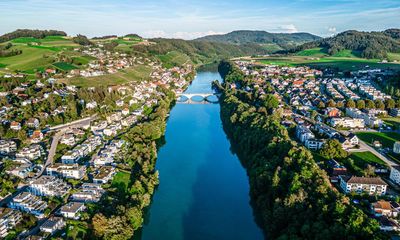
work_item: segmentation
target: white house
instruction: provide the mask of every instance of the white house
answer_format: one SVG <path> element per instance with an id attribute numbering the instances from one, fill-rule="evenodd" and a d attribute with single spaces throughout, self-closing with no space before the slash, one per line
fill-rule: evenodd
<path id="1" fill-rule="evenodd" d="M 62 217 L 51 217 L 41 225 L 40 228 L 41 231 L 44 232 L 52 234 L 59 230 L 63 229 L 64 228 L 66 224 Z"/>
<path id="2" fill-rule="evenodd" d="M 340 176 L 340 185 L 343 191 L 346 193 L 354 192 L 359 193 L 365 192 L 371 195 L 384 195 L 386 194 L 387 184 L 379 177 L 359 177 L 351 176 L 353 177 L 344 176 Z"/>
<path id="3" fill-rule="evenodd" d="M 400 154 L 400 142 L 395 142 L 393 148 L 393 152 L 397 154 Z"/>
<path id="4" fill-rule="evenodd" d="M 85 210 L 85 206 L 83 203 L 77 202 L 70 202 L 65 205 L 61 207 L 60 212 L 61 215 L 66 218 L 74 219 L 78 219 L 80 218 L 79 214 Z"/>
<path id="5" fill-rule="evenodd" d="M 400 185 L 400 166 L 398 165 L 396 165 L 391 167 L 390 178 L 394 183 L 395 181 L 395 183 Z"/>

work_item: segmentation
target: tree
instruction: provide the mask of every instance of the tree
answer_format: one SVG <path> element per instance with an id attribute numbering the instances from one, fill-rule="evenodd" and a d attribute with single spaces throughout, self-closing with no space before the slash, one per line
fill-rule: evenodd
<path id="1" fill-rule="evenodd" d="M 356 105 L 355 102 L 351 99 L 347 101 L 346 106 L 348 108 L 355 108 Z"/>
<path id="2" fill-rule="evenodd" d="M 330 107 L 336 107 L 336 102 L 332 99 L 331 99 L 327 102 L 327 106 Z"/>
<path id="3" fill-rule="evenodd" d="M 324 109 L 325 107 L 325 105 L 323 101 L 319 101 L 318 106 L 319 109 Z"/>
<path id="4" fill-rule="evenodd" d="M 369 109 L 375 109 L 375 103 L 371 100 L 367 99 L 369 100 L 366 100 L 366 108 Z"/>
<path id="5" fill-rule="evenodd" d="M 392 109 L 395 108 L 395 100 L 391 99 L 387 99 L 386 102 L 386 106 L 388 109 Z"/>
<path id="6" fill-rule="evenodd" d="M 343 150 L 342 146 L 338 140 L 336 139 L 330 139 L 325 143 L 320 151 L 320 154 L 327 159 L 333 159 L 337 158 L 342 159 L 347 157 L 347 152 L 344 150 Z"/>
<path id="7" fill-rule="evenodd" d="M 361 110 L 365 108 L 365 101 L 363 100 L 358 100 L 357 103 L 357 108 Z"/>
<path id="8" fill-rule="evenodd" d="M 379 109 L 384 110 L 385 109 L 385 105 L 382 100 L 376 100 L 375 103 L 376 108 Z"/>
<path id="9" fill-rule="evenodd" d="M 336 107 L 339 108 L 343 108 L 344 106 L 344 105 L 343 101 L 339 101 L 338 103 L 337 101 Z"/>
<path id="10" fill-rule="evenodd" d="M 107 230 L 108 222 L 107 218 L 102 214 L 100 213 L 96 214 L 95 214 L 92 220 L 93 228 L 94 228 L 94 232 L 96 236 L 100 237 L 104 236 Z"/>

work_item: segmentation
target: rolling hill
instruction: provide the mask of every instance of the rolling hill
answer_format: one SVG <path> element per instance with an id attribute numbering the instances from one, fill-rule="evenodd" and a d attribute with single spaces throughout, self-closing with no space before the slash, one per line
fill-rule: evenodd
<path id="1" fill-rule="evenodd" d="M 220 35 L 211 35 L 195 39 L 195 41 L 202 41 L 213 42 L 228 43 L 240 45 L 245 44 L 256 44 L 270 48 L 274 45 L 276 49 L 285 49 L 302 44 L 313 41 L 319 40 L 320 37 L 307 33 L 271 33 L 264 31 L 258 31 L 242 30 L 240 31 L 234 31 L 226 34 Z"/>
<path id="2" fill-rule="evenodd" d="M 343 32 L 335 36 L 303 44 L 303 45 L 295 47 L 287 52 L 292 53 L 296 53 L 311 49 L 320 48 L 323 53 L 333 56 L 342 53 L 345 51 L 351 52 L 352 55 L 359 57 L 371 59 L 386 59 L 391 58 L 393 54 L 400 53 L 400 29 L 389 29 L 382 32 L 363 32 L 352 30 Z"/>

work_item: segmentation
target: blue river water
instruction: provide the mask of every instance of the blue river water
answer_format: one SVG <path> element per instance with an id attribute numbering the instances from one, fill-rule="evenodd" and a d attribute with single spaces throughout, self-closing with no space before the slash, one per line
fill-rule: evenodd
<path id="1" fill-rule="evenodd" d="M 263 234 L 255 223 L 250 202 L 248 177 L 237 156 L 231 153 L 230 144 L 223 130 L 221 121 L 219 104 L 177 104 L 171 111 L 167 124 L 167 128 L 165 137 L 166 143 L 159 151 L 156 167 L 160 175 L 160 184 L 155 193 L 142 232 L 141 240 L 177 240 L 188 239 L 192 240 L 225 239 L 235 240 L 248 239 L 263 239 Z M 211 92 L 211 82 L 216 79 L 221 80 L 220 75 L 216 72 L 199 72 L 186 93 L 206 93 Z"/>

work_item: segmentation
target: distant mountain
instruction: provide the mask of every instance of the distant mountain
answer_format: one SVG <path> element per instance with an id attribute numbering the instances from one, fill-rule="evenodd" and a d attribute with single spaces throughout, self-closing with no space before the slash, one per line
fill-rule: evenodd
<path id="1" fill-rule="evenodd" d="M 389 29 L 382 32 L 363 32 L 352 30 L 343 32 L 335 36 L 304 44 L 294 48 L 289 52 L 295 52 L 318 47 L 325 49 L 323 50 L 330 55 L 334 55 L 343 50 L 350 50 L 361 57 L 366 58 L 375 58 L 380 59 L 387 58 L 388 53 L 400 53 L 400 29 Z"/>
<path id="2" fill-rule="evenodd" d="M 274 44 L 284 49 L 295 46 L 305 43 L 321 39 L 319 36 L 314 35 L 307 33 L 271 33 L 264 31 L 258 31 L 242 30 L 240 31 L 234 31 L 226 34 L 220 35 L 211 35 L 195 39 L 197 41 L 220 42 L 227 43 L 242 45 L 243 44 L 257 44 L 261 45 L 270 44 Z"/>

